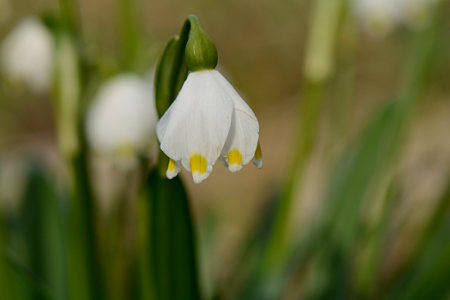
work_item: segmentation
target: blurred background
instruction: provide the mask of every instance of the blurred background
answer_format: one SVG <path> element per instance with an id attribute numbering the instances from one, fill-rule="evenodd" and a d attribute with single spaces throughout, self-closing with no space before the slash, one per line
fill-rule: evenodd
<path id="1" fill-rule="evenodd" d="M 202 284 L 209 295 L 220 284 L 224 290 L 230 283 L 230 292 L 223 293 L 223 299 L 233 299 L 241 287 L 232 280 L 238 267 L 243 244 L 247 243 L 265 215 L 291 172 L 296 141 L 306 87 L 305 62 L 316 2 L 307 0 L 193 1 L 136 1 L 139 33 L 142 38 L 141 70 L 150 70 L 156 63 L 169 39 L 179 32 L 188 14 L 198 15 L 206 32 L 215 43 L 219 54 L 219 68 L 250 105 L 258 118 L 260 126 L 260 140 L 264 161 L 261 171 L 250 164 L 237 173 L 231 173 L 220 163 L 216 164 L 210 177 L 201 184 L 194 184 L 188 171 L 180 172 L 189 196 L 198 233 Z M 348 147 L 356 143 L 379 109 L 394 99 L 403 83 L 414 36 L 421 30 L 420 26 L 400 25 L 382 32 L 369 30 L 362 25 L 361 17 L 348 5 L 342 14 L 336 33 L 332 68 L 324 84 L 314 143 L 305 163 L 305 172 L 294 186 L 287 227 L 291 228 L 288 239 L 293 241 L 315 223 L 328 203 L 324 200 L 333 164 Z M 398 157 L 391 173 L 395 186 L 389 185 L 395 199 L 389 209 L 387 247 L 383 248 L 380 275 L 393 277 L 415 249 L 418 239 L 430 220 L 449 186 L 450 162 L 450 18 L 450 2 L 442 1 L 441 10 L 444 17 L 439 24 L 439 35 L 425 84 L 416 105 Z M 39 162 L 51 182 L 58 186 L 65 186 L 68 174 L 58 147 L 51 93 L 34 93 L 22 85 L 9 82 L 2 74 L 0 85 L 0 200 L 5 210 L 14 210 L 24 190 L 27 166 L 30 160 Z M 103 78 L 107 78 L 120 70 L 124 49 L 119 1 L 105 0 L 91 1 L 78 0 L 83 48 L 101 75 L 93 79 L 92 96 Z M 56 0 L 16 0 L 9 3 L 9 12 L 0 18 L 0 41 L 25 17 L 60 11 Z M 123 178 L 119 175 L 105 180 L 101 174 L 93 178 L 100 209 L 107 211 L 115 200 L 111 190 Z M 283 294 L 286 299 L 296 299 L 299 294 L 295 281 L 308 282 L 309 275 L 299 272 Z M 91 161 L 92 168 L 101 173 L 106 168 Z M 448 248 L 449 237 L 448 232 L 439 242 Z M 446 268 L 441 274 L 450 274 Z M 353 249 L 365 248 L 361 244 Z M 450 261 L 447 250 L 446 262 Z M 442 210 L 449 211 L 448 205 Z"/>

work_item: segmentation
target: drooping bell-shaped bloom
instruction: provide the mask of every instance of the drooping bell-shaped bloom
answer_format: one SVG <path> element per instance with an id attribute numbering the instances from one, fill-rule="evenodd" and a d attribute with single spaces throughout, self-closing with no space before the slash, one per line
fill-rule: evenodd
<path id="1" fill-rule="evenodd" d="M 94 101 L 88 112 L 86 128 L 87 137 L 90 144 L 97 152 L 113 157 L 116 162 L 123 166 L 133 165 L 138 154 L 145 155 L 149 150 L 152 144 L 156 144 L 155 130 L 157 119 L 157 115 L 154 101 L 153 88 L 152 83 L 134 74 L 121 74 L 109 80 L 101 86 Z"/>
<path id="2" fill-rule="evenodd" d="M 5 39 L 1 47 L 1 62 L 5 75 L 15 81 L 23 82 L 32 90 L 36 92 L 44 92 L 49 90 L 52 78 L 54 43 L 52 35 L 45 25 L 37 17 L 26 17 L 18 26 L 13 29 Z"/>
<path id="3" fill-rule="evenodd" d="M 199 183 L 208 177 L 217 159 L 223 160 L 230 171 L 236 172 L 252 160 L 260 169 L 262 165 L 261 151 L 258 143 L 259 137 L 259 126 L 257 118 L 251 109 L 226 79 L 217 71 L 213 69 L 193 71 L 188 76 L 175 100 L 159 121 L 157 127 L 157 135 L 161 145 L 161 149 L 170 159 L 166 177 L 171 178 L 177 175 L 180 170 L 181 166 L 191 172 L 195 183 Z"/>
<path id="4" fill-rule="evenodd" d="M 399 0 L 353 0 L 356 12 L 365 30 L 366 30 L 373 34 L 379 35 L 383 35 L 389 32 L 394 26 L 398 21 L 400 17 L 400 13 Z"/>

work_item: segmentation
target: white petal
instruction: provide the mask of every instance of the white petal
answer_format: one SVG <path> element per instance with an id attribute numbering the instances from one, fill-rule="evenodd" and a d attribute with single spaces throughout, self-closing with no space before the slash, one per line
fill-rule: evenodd
<path id="1" fill-rule="evenodd" d="M 239 110 L 235 110 L 233 116 L 232 123 L 228 137 L 224 147 L 222 150 L 222 154 L 226 159 L 230 171 L 234 172 L 238 171 L 254 157 L 259 137 L 258 129 L 259 130 L 258 122 L 247 114 Z"/>
<path id="2" fill-rule="evenodd" d="M 207 168 L 206 172 L 203 173 L 199 172 L 196 171 L 192 172 L 192 175 L 194 182 L 198 184 L 199 183 L 206 179 L 210 174 L 212 171 L 212 167 L 210 164 Z"/>
<path id="3" fill-rule="evenodd" d="M 16 27 L 12 31 L 4 40 L 1 50 L 2 67 L 7 75 L 13 79 L 25 82 L 32 89 L 37 92 L 43 92 L 48 91 L 51 83 L 52 75 L 54 47 L 52 34 L 38 18 L 34 17 L 27 17 Z"/>
<path id="4" fill-rule="evenodd" d="M 239 95 L 229 82 L 218 72 L 216 72 L 215 77 L 217 81 L 232 98 L 234 107 L 232 123 L 228 137 L 223 149 L 222 150 L 222 156 L 224 157 L 230 171 L 234 172 L 238 171 L 254 157 L 259 137 L 259 125 L 254 113 L 244 100 Z"/>
<path id="5" fill-rule="evenodd" d="M 220 72 L 216 71 L 212 74 L 216 80 L 222 87 L 226 93 L 230 96 L 233 101 L 233 105 L 235 110 L 239 110 L 249 115 L 249 117 L 253 118 L 253 119 L 257 120 L 256 116 L 252 110 L 248 105 L 242 98 L 234 88 L 228 81 L 225 77 L 222 76 Z"/>
<path id="6" fill-rule="evenodd" d="M 171 113 L 176 104 L 175 105 L 175 101 L 167 110 L 161 118 L 157 124 L 157 131 L 156 129 L 158 140 L 162 143 L 163 138 L 167 129 L 167 127 L 170 121 L 171 117 Z"/>
<path id="7" fill-rule="evenodd" d="M 259 142 L 255 153 L 254 159 L 253 157 L 252 161 L 253 163 L 257 168 L 261 169 L 263 165 L 263 161 L 261 148 Z"/>
<path id="8" fill-rule="evenodd" d="M 128 148 L 133 151 L 138 152 L 145 151 L 149 145 L 153 143 L 154 138 L 154 131 L 157 119 L 156 110 L 154 103 L 152 90 L 151 86 L 146 81 L 135 75 L 131 74 L 121 74 L 111 79 L 100 87 L 99 91 L 89 110 L 87 117 L 87 126 L 86 126 L 88 141 L 97 151 L 109 153 L 116 152 L 121 149 Z"/>
<path id="9" fill-rule="evenodd" d="M 168 179 L 172 179 L 176 176 L 177 176 L 181 169 L 179 160 L 176 162 L 171 159 L 169 161 L 168 167 L 166 173 L 166 175 Z"/>
<path id="10" fill-rule="evenodd" d="M 175 161 L 181 160 L 183 167 L 190 171 L 192 163 L 196 167 L 193 173 L 194 181 L 199 182 L 206 178 L 211 170 L 213 165 L 219 156 L 224 145 L 231 125 L 233 103 L 230 97 L 222 88 L 213 77 L 215 71 L 209 70 L 190 73 L 176 99 L 158 124 L 158 135 L 161 140 L 161 148 L 164 153 Z"/>

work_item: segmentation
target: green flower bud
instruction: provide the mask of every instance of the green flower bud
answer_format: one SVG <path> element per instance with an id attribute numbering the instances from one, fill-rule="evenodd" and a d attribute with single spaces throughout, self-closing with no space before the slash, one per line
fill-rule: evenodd
<path id="1" fill-rule="evenodd" d="M 216 67 L 218 59 L 217 50 L 214 44 L 204 31 L 201 26 L 198 18 L 194 15 L 190 15 L 187 20 L 190 25 L 189 36 L 187 44 L 186 43 L 185 54 L 186 61 L 189 71 L 196 71 L 208 69 L 213 69 Z"/>

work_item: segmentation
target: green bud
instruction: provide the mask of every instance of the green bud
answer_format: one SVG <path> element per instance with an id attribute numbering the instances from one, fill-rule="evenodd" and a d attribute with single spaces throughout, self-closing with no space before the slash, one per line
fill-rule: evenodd
<path id="1" fill-rule="evenodd" d="M 190 25 L 189 36 L 185 51 L 185 55 L 187 66 L 190 71 L 196 71 L 208 69 L 213 69 L 216 67 L 218 59 L 217 50 L 214 44 L 211 40 L 206 34 L 202 28 L 198 19 L 195 15 L 190 15 L 187 20 Z"/>

